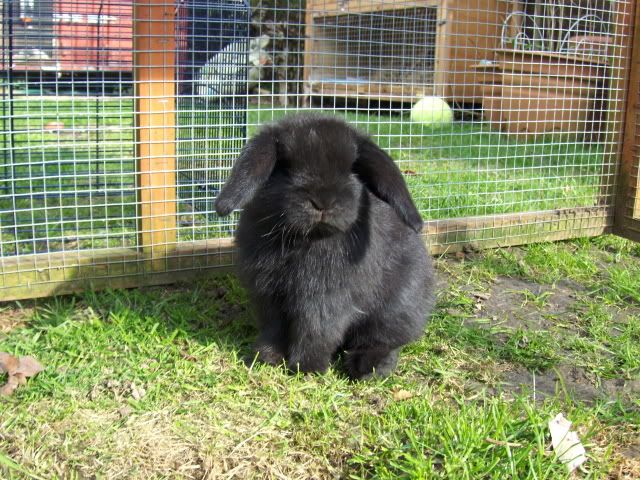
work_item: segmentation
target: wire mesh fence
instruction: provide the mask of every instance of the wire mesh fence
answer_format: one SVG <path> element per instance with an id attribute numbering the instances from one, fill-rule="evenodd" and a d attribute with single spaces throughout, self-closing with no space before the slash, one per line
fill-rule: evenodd
<path id="1" fill-rule="evenodd" d="M 130 222 L 126 204 L 135 201 L 135 165 L 132 130 L 133 122 L 131 98 L 112 96 L 131 89 L 131 47 L 132 29 L 131 6 L 113 2 L 103 5 L 77 2 L 63 5 L 49 0 L 40 2 L 2 2 L 2 73 L 0 181 L 0 253 L 1 257 L 73 249 L 80 245 L 86 248 L 130 245 L 135 222 Z"/>
<path id="2" fill-rule="evenodd" d="M 613 226 L 618 173 L 637 172 L 637 157 L 621 170 L 622 139 L 635 1 L 583 0 L 398 0 L 255 0 L 251 5 L 241 0 L 100 0 L 3 0 L 1 25 L 0 226 L 0 299 L 53 294 L 93 285 L 129 286 L 169 281 L 208 267 L 229 267 L 233 262 L 232 237 L 238 217 L 218 218 L 212 204 L 245 140 L 265 123 L 296 112 L 311 110 L 341 116 L 372 136 L 397 161 L 425 220 L 425 231 L 434 252 L 471 247 L 505 245 L 599 234 Z M 431 106 L 417 119 L 415 104 L 424 97 Z"/>

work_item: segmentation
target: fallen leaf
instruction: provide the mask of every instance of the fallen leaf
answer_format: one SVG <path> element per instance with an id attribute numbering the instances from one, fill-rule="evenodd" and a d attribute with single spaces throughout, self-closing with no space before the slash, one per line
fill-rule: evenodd
<path id="1" fill-rule="evenodd" d="M 0 396 L 8 396 L 12 394 L 18 386 L 26 384 L 27 378 L 35 376 L 45 368 L 34 358 L 29 356 L 19 358 L 4 352 L 0 352 L 0 372 L 8 374 L 7 383 L 0 387 Z"/>
<path id="2" fill-rule="evenodd" d="M 569 474 L 575 470 L 587 460 L 585 448 L 580 441 L 577 433 L 570 429 L 572 423 L 564 417 L 560 412 L 556 417 L 549 422 L 549 428 L 551 435 L 553 448 L 559 460 L 568 467 Z"/>
<path id="3" fill-rule="evenodd" d="M 17 379 L 16 376 L 9 376 L 7 383 L 0 387 L 0 396 L 10 396 L 18 386 L 19 384 Z"/>
<path id="4" fill-rule="evenodd" d="M 29 356 L 19 358 L 19 366 L 16 372 L 21 374 L 27 377 L 31 377 L 36 375 L 44 369 L 42 365 L 34 358 Z"/>
<path id="5" fill-rule="evenodd" d="M 26 385 L 26 378 L 23 374 L 19 373 L 17 373 L 12 376 L 12 377 L 17 384 L 20 385 Z"/>
<path id="6" fill-rule="evenodd" d="M 396 401 L 400 401 L 409 399 L 414 397 L 414 394 L 406 390 L 399 389 L 401 390 L 394 391 L 393 394 L 393 399 Z"/>
<path id="7" fill-rule="evenodd" d="M 19 361 L 17 357 L 4 352 L 0 352 L 0 372 L 4 373 L 8 373 L 11 377 L 17 369 L 19 365 Z"/>
<path id="8" fill-rule="evenodd" d="M 402 170 L 402 173 L 408 176 L 416 176 L 417 174 L 418 173 L 414 170 L 408 169 L 404 170 Z"/>

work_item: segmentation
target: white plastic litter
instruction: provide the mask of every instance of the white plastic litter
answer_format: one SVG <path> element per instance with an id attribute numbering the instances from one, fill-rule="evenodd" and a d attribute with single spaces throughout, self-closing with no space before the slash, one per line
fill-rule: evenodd
<path id="1" fill-rule="evenodd" d="M 562 463 L 566 465 L 570 473 L 575 470 L 587 460 L 586 451 L 579 438 L 577 432 L 569 430 L 572 424 L 561 412 L 556 417 L 549 422 L 549 428 L 551 435 L 552 445 L 557 457 Z"/>

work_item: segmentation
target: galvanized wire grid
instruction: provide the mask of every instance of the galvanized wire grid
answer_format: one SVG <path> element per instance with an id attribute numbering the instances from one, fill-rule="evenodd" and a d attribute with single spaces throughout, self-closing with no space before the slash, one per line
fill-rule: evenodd
<path id="1" fill-rule="evenodd" d="M 413 123 L 404 115 L 398 115 L 386 104 L 353 119 L 375 135 L 380 144 L 389 149 L 405 170 L 416 200 L 427 219 L 437 219 L 592 206 L 597 204 L 600 191 L 613 182 L 613 176 L 601 173 L 613 171 L 615 158 L 605 155 L 616 147 L 606 135 L 613 130 L 605 115 L 616 105 L 606 105 L 602 97 L 615 92 L 615 81 L 604 91 L 605 76 L 622 77 L 620 69 L 606 74 L 603 69 L 568 57 L 583 46 L 576 37 L 614 33 L 613 15 L 594 4 L 591 8 L 567 8 L 566 18 L 552 29 L 544 24 L 538 28 L 534 22 L 544 22 L 553 10 L 550 5 L 529 14 L 519 13 L 524 6 L 493 2 L 470 1 L 448 2 L 437 22 L 426 22 L 423 8 L 403 8 L 395 1 L 386 9 L 344 14 L 337 9 L 329 15 L 324 8 L 326 1 L 314 3 L 314 35 L 321 39 L 324 49 L 314 57 L 322 67 L 310 69 L 313 90 L 331 95 L 336 90 L 345 90 L 351 99 L 367 101 L 378 94 L 383 100 L 399 96 L 410 105 L 414 95 L 433 94 L 447 97 L 462 121 L 445 127 L 431 128 Z M 429 36 L 436 41 L 433 91 L 414 73 L 424 74 L 424 29 L 427 24 L 436 31 Z M 606 47 L 589 53 L 589 61 L 606 60 Z M 382 23 L 383 34 L 378 43 L 371 42 L 371 32 Z M 598 23 L 590 20 L 597 12 L 603 18 Z M 562 39 L 552 46 L 546 37 Z M 555 62 L 554 71 L 548 71 L 547 62 Z M 473 110 L 472 103 L 482 105 L 482 111 Z M 535 56 L 532 52 L 543 48 L 545 53 Z M 344 87 L 351 82 L 362 89 Z M 334 79 L 330 76 L 332 55 Z M 562 9 L 558 7 L 552 14 L 559 15 Z M 394 39 L 394 28 L 401 33 Z"/>
<path id="2" fill-rule="evenodd" d="M 178 87 L 177 154 L 179 212 L 177 240 L 197 240 L 232 236 L 235 216 L 227 219 L 214 218 L 212 204 L 235 158 L 246 140 L 247 90 L 250 57 L 249 46 L 253 44 L 249 37 L 250 11 L 248 5 L 242 1 L 228 0 L 213 2 L 206 0 L 190 0 L 181 4 L 178 10 L 177 23 L 179 30 L 177 64 Z"/>
<path id="3" fill-rule="evenodd" d="M 625 72 L 624 27 L 630 23 L 628 2 L 574 1 L 505 2 L 501 0 L 353 1 L 308 0 L 304 1 L 179 0 L 158 20 L 163 26 L 150 33 L 150 51 L 135 50 L 133 20 L 136 4 L 122 0 L 83 1 L 73 0 L 5 0 L 2 5 L 2 103 L 0 193 L 0 274 L 40 272 L 23 278 L 33 284 L 59 281 L 43 273 L 61 258 L 64 268 L 85 264 L 96 268 L 71 274 L 68 278 L 118 277 L 231 264 L 233 258 L 216 252 L 232 235 L 239 215 L 222 220 L 213 212 L 213 201 L 243 143 L 263 124 L 297 111 L 315 110 L 342 116 L 371 135 L 399 163 L 434 242 L 444 247 L 462 242 L 491 241 L 497 244 L 544 238 L 544 231 L 561 232 L 564 237 L 596 233 L 611 224 L 610 211 L 616 179 Z M 152 136 L 165 150 L 151 149 L 150 165 L 159 175 L 148 185 L 139 155 L 144 99 L 160 106 L 165 124 L 154 124 Z M 453 122 L 431 125 L 411 120 L 410 108 L 425 95 L 443 98 L 453 110 Z M 147 68 L 151 81 L 134 74 L 134 65 L 149 59 L 144 55 L 167 45 L 170 38 L 176 47 Z M 142 83 L 169 85 L 164 94 L 139 95 Z M 136 10 L 143 17 L 164 4 L 156 1 Z M 150 195 L 150 215 L 140 206 L 145 193 Z M 35 253 L 46 263 L 19 263 Z M 147 261 L 150 255 L 162 260 L 151 267 Z"/>
<path id="4" fill-rule="evenodd" d="M 2 83 L 0 139 L 0 256 L 5 257 L 61 251 L 135 245 L 135 170 L 132 105 L 131 4 L 115 1 L 107 3 L 34 1 L 3 1 L 2 6 Z"/>

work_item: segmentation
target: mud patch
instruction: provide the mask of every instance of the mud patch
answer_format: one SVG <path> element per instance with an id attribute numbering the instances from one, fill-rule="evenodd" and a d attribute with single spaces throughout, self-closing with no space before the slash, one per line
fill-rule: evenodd
<path id="1" fill-rule="evenodd" d="M 525 280 L 516 278 L 498 277 L 487 294 L 479 299 L 478 312 L 474 317 L 484 320 L 484 323 L 493 326 L 498 325 L 513 329 L 521 328 L 535 330 L 542 330 L 547 329 L 554 325 L 556 317 L 565 317 L 570 314 L 576 301 L 576 289 L 581 287 L 561 283 L 554 286 L 541 285 Z"/>
<path id="2" fill-rule="evenodd" d="M 509 393 L 511 392 L 533 396 L 537 401 L 552 397 L 566 397 L 586 403 L 592 403 L 600 399 L 623 398 L 633 399 L 640 395 L 640 381 L 626 381 L 621 379 L 601 380 L 599 383 L 595 377 L 582 368 L 567 364 L 561 364 L 556 367 L 544 372 L 532 372 L 520 367 L 515 367 L 504 374 L 502 380 L 498 386 L 498 390 Z"/>
<path id="3" fill-rule="evenodd" d="M 556 358 L 551 367 L 534 372 L 526 368 L 527 364 L 515 360 L 501 361 L 497 380 L 484 385 L 497 392 L 526 394 L 541 400 L 552 397 L 561 398 L 565 397 L 587 403 L 592 403 L 601 399 L 619 398 L 632 400 L 640 394 L 640 379 L 601 378 L 587 368 L 572 364 L 572 359 L 576 353 L 563 347 L 562 337 L 571 338 L 581 334 L 583 328 L 578 325 L 585 308 L 584 299 L 589 297 L 589 292 L 582 284 L 566 279 L 553 285 L 541 284 L 526 279 L 501 276 L 483 286 L 482 291 L 466 290 L 476 303 L 473 312 L 466 321 L 480 328 L 491 329 L 493 341 L 502 348 L 509 342 L 513 334 L 519 332 L 540 334 L 543 339 L 548 338 L 549 354 Z M 639 312 L 632 305 L 622 309 L 612 306 L 602 306 L 611 316 L 611 338 L 616 336 L 615 330 L 620 324 L 635 318 Z M 605 344 L 598 355 L 607 356 Z"/>

